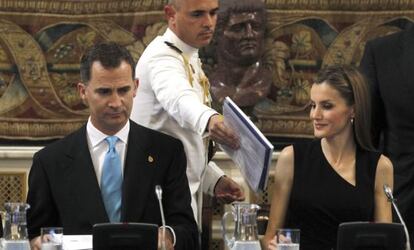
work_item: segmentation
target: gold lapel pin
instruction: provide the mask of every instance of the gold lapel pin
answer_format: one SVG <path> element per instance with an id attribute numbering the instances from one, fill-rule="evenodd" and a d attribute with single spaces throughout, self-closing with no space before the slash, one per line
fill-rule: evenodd
<path id="1" fill-rule="evenodd" d="M 152 163 L 154 160 L 154 159 L 150 154 L 148 157 L 148 162 Z"/>

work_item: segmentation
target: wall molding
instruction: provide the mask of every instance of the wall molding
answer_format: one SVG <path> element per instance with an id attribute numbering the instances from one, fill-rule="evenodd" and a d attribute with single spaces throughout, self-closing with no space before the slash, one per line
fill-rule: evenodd
<path id="1" fill-rule="evenodd" d="M 9 12 L 21 12 L 44 13 L 67 15 L 99 14 L 106 13 L 122 13 L 148 11 L 162 11 L 165 4 L 167 4 L 168 0 L 119 0 L 115 1 L 111 0 L 21 0 L 2 0 L 0 3 L 0 11 L 5 10 Z M 301 10 L 327 10 L 350 11 L 403 10 L 414 9 L 414 0 L 264 0 L 268 9 Z"/>
<path id="2" fill-rule="evenodd" d="M 53 13 L 58 14 L 69 14 L 73 15 L 86 14 L 109 13 L 117 13 L 154 10 L 162 10 L 164 5 L 167 3 L 167 0 L 143 0 L 139 1 L 135 0 L 119 0 L 115 1 L 111 0 L 86 0 L 82 1 L 78 0 L 73 1 L 39 0 L 2 0 L 0 3 L 0 10 L 6 10 L 10 12 L 16 11 L 17 12 Z"/>
<path id="3" fill-rule="evenodd" d="M 282 9 L 291 10 L 295 9 L 312 10 L 327 10 L 350 11 L 364 11 L 387 10 L 387 11 L 394 10 L 401 10 L 414 9 L 414 0 L 265 0 L 267 8 L 276 9 Z"/>

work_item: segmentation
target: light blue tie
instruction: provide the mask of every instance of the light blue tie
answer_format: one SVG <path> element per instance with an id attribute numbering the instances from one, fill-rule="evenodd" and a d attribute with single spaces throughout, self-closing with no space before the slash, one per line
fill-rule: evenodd
<path id="1" fill-rule="evenodd" d="M 120 157 L 116 150 L 115 146 L 118 139 L 118 137 L 114 136 L 110 136 L 105 139 L 109 146 L 109 148 L 105 156 L 102 172 L 101 181 L 101 191 L 104 203 L 110 222 L 120 222 L 121 207 L 122 191 L 122 183 L 121 162 Z"/>

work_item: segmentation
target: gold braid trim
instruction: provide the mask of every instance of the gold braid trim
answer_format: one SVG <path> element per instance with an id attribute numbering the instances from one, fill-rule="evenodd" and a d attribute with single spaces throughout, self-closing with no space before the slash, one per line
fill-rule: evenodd
<path id="1" fill-rule="evenodd" d="M 209 88 L 210 90 L 210 86 L 208 78 L 203 74 L 200 78 L 200 83 L 203 89 L 204 97 L 204 104 L 209 105 L 207 106 L 211 107 L 210 95 Z"/>
<path id="2" fill-rule="evenodd" d="M 188 77 L 191 87 L 193 87 L 193 75 L 191 65 L 189 62 L 189 61 L 182 53 L 180 54 L 183 59 L 186 72 L 187 72 Z"/>
<path id="3" fill-rule="evenodd" d="M 190 64 L 188 59 L 184 56 L 183 52 L 172 43 L 165 41 L 164 43 L 172 49 L 178 53 L 179 53 L 182 58 L 184 63 L 184 67 L 188 77 L 191 87 L 195 87 L 193 85 L 194 79 L 193 75 L 195 72 L 191 64 Z M 209 91 L 210 85 L 208 79 L 205 75 L 203 71 L 202 73 L 199 77 L 199 83 L 203 90 L 203 103 L 211 107 L 210 97 L 210 93 Z M 201 66 L 200 64 L 200 68 L 201 70 Z"/>

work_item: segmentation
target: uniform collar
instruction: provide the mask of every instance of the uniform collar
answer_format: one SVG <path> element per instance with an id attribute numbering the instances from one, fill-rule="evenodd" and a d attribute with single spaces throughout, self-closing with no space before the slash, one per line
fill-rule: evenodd
<path id="1" fill-rule="evenodd" d="M 187 44 L 178 37 L 171 29 L 167 28 L 166 32 L 164 33 L 164 37 L 172 43 L 179 49 L 181 50 L 186 57 L 190 58 L 193 56 L 198 54 L 198 49 L 191 46 Z"/>

